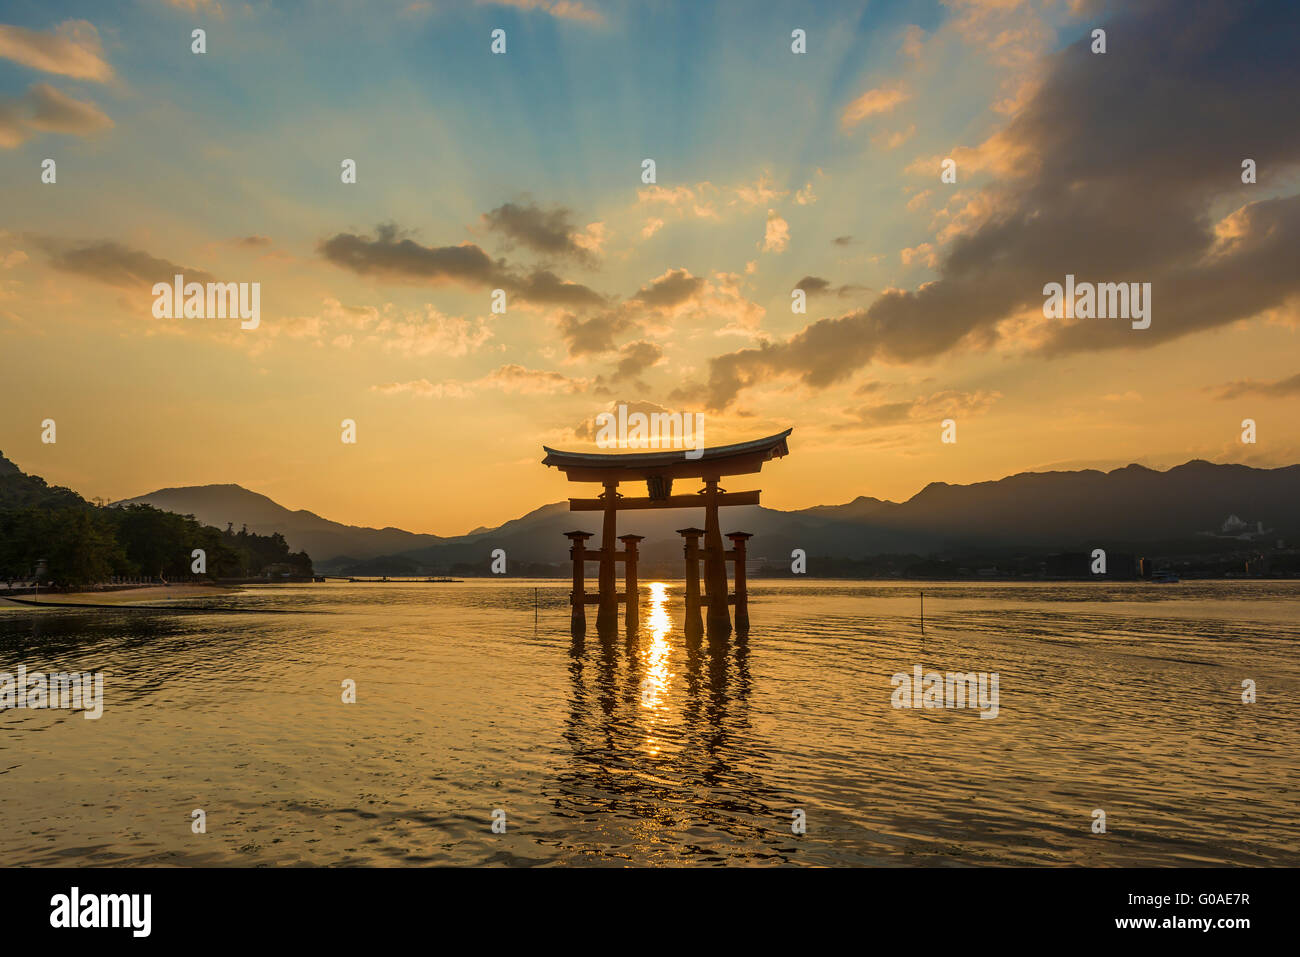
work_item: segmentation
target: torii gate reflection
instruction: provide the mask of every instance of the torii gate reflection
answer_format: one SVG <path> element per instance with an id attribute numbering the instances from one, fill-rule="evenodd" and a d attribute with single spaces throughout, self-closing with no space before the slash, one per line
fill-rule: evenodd
<path id="1" fill-rule="evenodd" d="M 605 490 L 596 498 L 570 498 L 570 511 L 603 511 L 601 545 L 597 551 L 585 547 L 590 533 L 579 531 L 565 533 L 572 543 L 573 579 L 571 630 L 575 636 L 586 634 L 585 605 L 597 604 L 597 634 L 610 636 L 618 630 L 617 605 L 624 601 L 626 627 L 630 632 L 638 629 L 637 547 L 643 536 L 617 534 L 617 514 L 619 510 L 705 507 L 705 529 L 689 528 L 677 530 L 683 536 L 686 568 L 686 636 L 697 637 L 704 632 L 700 609 L 707 605 L 707 633 L 710 638 L 727 638 L 733 630 L 728 605 L 736 605 L 736 631 L 747 634 L 749 626 L 744 566 L 749 532 L 729 533 L 733 549 L 724 549 L 717 510 L 724 505 L 759 505 L 760 491 L 727 492 L 718 485 L 723 476 L 759 473 L 765 462 L 788 454 L 787 438 L 793 430 L 789 430 L 758 440 L 706 449 L 689 459 L 683 451 L 620 453 L 579 453 L 545 448 L 544 465 L 558 467 L 571 482 L 599 482 Z M 700 478 L 705 487 L 694 494 L 671 494 L 674 479 Z M 625 497 L 618 492 L 619 482 L 646 481 L 647 497 Z M 597 595 L 585 593 L 585 563 L 599 562 Z M 734 561 L 735 595 L 728 597 L 726 560 Z M 621 561 L 625 570 L 625 592 L 617 592 L 616 566 Z M 704 559 L 706 595 L 700 592 L 698 563 Z M 616 540 L 625 543 L 622 551 L 617 550 Z"/>

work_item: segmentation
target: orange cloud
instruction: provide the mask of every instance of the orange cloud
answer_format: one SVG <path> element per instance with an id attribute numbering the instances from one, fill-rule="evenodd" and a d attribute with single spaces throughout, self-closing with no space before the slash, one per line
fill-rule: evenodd
<path id="1" fill-rule="evenodd" d="M 901 103 L 909 99 L 901 84 L 871 89 L 865 92 L 850 103 L 846 108 L 841 119 L 842 128 L 848 130 L 870 116 L 890 112 Z"/>
<path id="2" fill-rule="evenodd" d="M 103 58 L 98 32 L 92 24 L 83 20 L 68 20 L 49 32 L 34 31 L 11 25 L 0 25 L 0 56 L 34 69 L 82 80 L 104 82 L 113 77 L 113 69 Z"/>

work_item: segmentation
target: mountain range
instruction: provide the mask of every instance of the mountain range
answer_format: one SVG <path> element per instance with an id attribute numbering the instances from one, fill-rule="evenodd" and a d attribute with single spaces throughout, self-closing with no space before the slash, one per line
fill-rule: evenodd
<path id="1" fill-rule="evenodd" d="M 884 554 L 937 554 L 956 550 L 1077 549 L 1181 543 L 1202 549 L 1215 542 L 1240 545 L 1243 537 L 1272 545 L 1278 538 L 1293 542 L 1300 536 L 1300 465 L 1269 469 L 1194 460 L 1161 472 L 1133 464 L 1107 472 L 1092 470 L 1019 473 L 999 480 L 963 485 L 932 483 L 903 503 L 863 496 L 846 503 L 786 511 L 757 506 L 734 507 L 723 511 L 723 531 L 751 531 L 751 556 L 777 559 L 800 547 L 809 555 L 855 558 Z M 161 489 L 129 500 L 192 516 L 202 523 L 224 528 L 228 523 L 262 534 L 280 531 L 293 549 L 307 550 L 319 571 L 358 574 L 402 574 L 444 570 L 457 563 L 487 563 L 492 550 L 503 547 L 512 562 L 561 563 L 567 558 L 566 530 L 600 531 L 599 512 L 570 513 L 566 501 L 545 505 L 498 527 L 450 537 L 346 525 L 305 510 L 291 510 L 236 484 Z M 626 512 L 620 516 L 620 532 L 645 535 L 640 551 L 648 562 L 680 558 L 681 540 L 674 529 L 703 523 L 703 509 Z"/>

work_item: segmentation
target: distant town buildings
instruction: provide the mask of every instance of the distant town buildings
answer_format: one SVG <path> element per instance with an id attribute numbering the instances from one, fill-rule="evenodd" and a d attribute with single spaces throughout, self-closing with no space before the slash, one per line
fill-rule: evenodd
<path id="1" fill-rule="evenodd" d="M 1235 539 L 1245 541 L 1250 541 L 1273 533 L 1273 529 L 1265 529 L 1262 521 L 1257 521 L 1253 527 L 1234 514 L 1230 514 L 1217 531 L 1198 533 L 1204 536 Z"/>

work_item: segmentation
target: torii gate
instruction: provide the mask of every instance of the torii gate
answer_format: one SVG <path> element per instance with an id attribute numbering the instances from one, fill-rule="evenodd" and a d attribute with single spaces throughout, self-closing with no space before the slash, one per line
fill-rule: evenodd
<path id="1" fill-rule="evenodd" d="M 585 634 L 585 604 L 598 604 L 597 633 L 607 635 L 617 632 L 617 605 L 625 601 L 627 630 L 636 631 L 639 592 L 636 574 L 637 546 L 642 536 L 616 534 L 618 510 L 705 507 L 705 528 L 678 529 L 685 542 L 687 598 L 686 632 L 689 638 L 701 634 L 700 604 L 708 604 L 707 627 L 709 638 L 727 638 L 732 631 L 728 603 L 737 605 L 736 626 L 740 633 L 749 631 L 744 569 L 747 533 L 729 533 L 734 549 L 724 550 L 718 515 L 719 506 L 759 504 L 760 491 L 727 492 L 718 486 L 722 476 L 759 473 L 764 462 L 787 455 L 790 430 L 748 442 L 706 449 L 689 459 L 683 450 L 627 453 L 586 453 L 555 450 L 544 446 L 544 465 L 558 467 L 571 482 L 599 482 L 605 490 L 597 498 L 570 498 L 570 511 L 603 511 L 601 549 L 586 549 L 587 532 L 568 532 L 573 562 L 572 630 L 575 635 Z M 590 597 L 584 592 L 585 562 L 599 561 L 598 594 Z M 701 478 L 705 487 L 695 494 L 671 494 L 674 479 Z M 648 497 L 623 497 L 618 491 L 619 482 L 646 481 Z M 728 599 L 726 560 L 735 562 L 736 595 Z M 625 564 L 626 591 L 621 596 L 616 589 L 616 562 Z M 707 595 L 699 595 L 698 562 L 703 556 Z M 624 541 L 624 551 L 618 551 L 615 541 Z"/>

